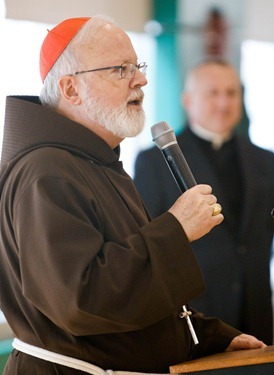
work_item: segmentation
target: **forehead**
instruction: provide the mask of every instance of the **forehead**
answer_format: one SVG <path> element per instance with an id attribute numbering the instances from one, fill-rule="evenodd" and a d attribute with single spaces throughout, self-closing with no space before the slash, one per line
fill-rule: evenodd
<path id="1" fill-rule="evenodd" d="M 137 61 L 137 58 L 135 50 L 128 35 L 122 30 L 116 26 L 112 24 L 107 24 L 97 29 L 97 32 L 87 39 L 87 41 L 83 47 L 83 53 L 89 60 L 98 63 L 103 63 L 116 64 L 128 61 L 134 62 Z"/>
<path id="2" fill-rule="evenodd" d="M 213 64 L 211 65 L 206 65 L 199 68 L 196 72 L 194 76 L 195 85 L 199 87 L 204 87 L 229 88 L 240 89 L 240 81 L 238 75 L 232 67 L 224 65 Z"/>

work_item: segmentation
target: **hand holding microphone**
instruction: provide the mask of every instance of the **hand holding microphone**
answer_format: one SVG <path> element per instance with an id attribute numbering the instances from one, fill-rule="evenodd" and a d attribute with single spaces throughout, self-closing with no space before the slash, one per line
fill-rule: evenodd
<path id="1" fill-rule="evenodd" d="M 221 207 L 217 202 L 217 198 L 212 194 L 212 188 L 208 185 L 197 185 L 194 177 L 177 142 L 174 132 L 166 122 L 160 122 L 151 127 L 152 139 L 161 151 L 176 182 L 182 194 L 168 212 L 173 214 L 182 225 L 190 242 L 195 240 L 201 237 L 207 233 L 215 226 L 221 223 L 224 218 L 221 212 Z"/>
<path id="2" fill-rule="evenodd" d="M 209 232 L 214 227 L 222 222 L 224 217 L 220 214 L 213 216 L 212 213 L 217 200 L 215 196 L 211 194 L 212 188 L 208 185 L 199 184 L 183 193 L 169 210 L 169 212 L 173 214 L 181 224 L 190 242 L 191 242 L 200 238 Z"/>

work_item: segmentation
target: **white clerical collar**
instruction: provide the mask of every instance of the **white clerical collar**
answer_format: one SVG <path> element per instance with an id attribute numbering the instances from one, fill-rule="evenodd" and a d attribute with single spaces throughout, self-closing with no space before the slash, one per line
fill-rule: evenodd
<path id="1" fill-rule="evenodd" d="M 227 142 L 232 136 L 232 134 L 227 135 L 215 133 L 204 128 L 197 124 L 189 124 L 190 128 L 194 134 L 201 138 L 202 139 L 207 141 L 211 143 L 212 144 L 212 148 L 216 149 L 220 149 L 222 147 L 223 143 Z"/>

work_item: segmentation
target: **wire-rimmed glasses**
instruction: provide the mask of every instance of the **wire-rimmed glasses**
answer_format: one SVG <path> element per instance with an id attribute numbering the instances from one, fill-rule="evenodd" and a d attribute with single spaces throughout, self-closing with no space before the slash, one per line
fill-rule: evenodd
<path id="1" fill-rule="evenodd" d="M 115 70 L 119 70 L 120 78 L 127 79 L 132 79 L 135 75 L 137 68 L 142 74 L 146 75 L 147 66 L 146 62 L 142 62 L 138 64 L 131 63 L 127 62 L 129 63 L 124 63 L 120 65 L 93 69 L 81 71 L 78 71 L 73 74 L 70 74 L 71 76 L 91 72 L 107 70 L 111 70 L 111 69 Z"/>

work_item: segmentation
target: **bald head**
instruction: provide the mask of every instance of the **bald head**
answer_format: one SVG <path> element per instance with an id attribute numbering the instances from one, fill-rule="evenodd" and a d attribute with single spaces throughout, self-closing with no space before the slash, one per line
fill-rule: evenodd
<path id="1" fill-rule="evenodd" d="M 206 61 L 194 67 L 189 74 L 186 81 L 185 90 L 183 94 L 183 104 L 189 119 L 190 123 L 196 124 L 211 132 L 226 136 L 232 132 L 241 118 L 242 104 L 242 96 L 240 80 L 234 68 L 226 62 L 220 61 Z"/>

